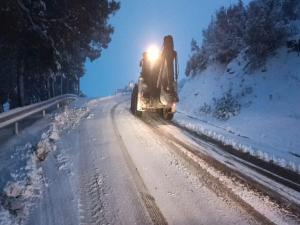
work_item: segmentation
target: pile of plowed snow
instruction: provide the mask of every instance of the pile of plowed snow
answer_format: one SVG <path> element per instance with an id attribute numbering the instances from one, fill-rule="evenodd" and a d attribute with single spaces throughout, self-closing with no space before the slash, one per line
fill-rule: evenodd
<path id="1" fill-rule="evenodd" d="M 88 117 L 90 111 L 88 107 L 81 107 L 77 108 L 67 108 L 62 112 L 55 115 L 47 131 L 42 134 L 39 142 L 34 147 L 30 142 L 24 146 L 19 146 L 16 151 L 16 154 L 21 155 L 22 160 L 26 161 L 26 168 L 21 168 L 9 176 L 13 179 L 7 181 L 4 187 L 0 192 L 0 225 L 5 224 L 24 224 L 30 212 L 30 210 L 34 203 L 34 201 L 42 196 L 43 186 L 47 184 L 43 181 L 44 172 L 42 168 L 42 161 L 47 160 L 47 155 L 57 150 L 57 141 L 59 141 L 61 134 L 77 127 L 82 119 Z M 12 156 L 10 160 L 18 160 L 17 157 Z M 64 159 L 58 158 L 59 163 Z"/>

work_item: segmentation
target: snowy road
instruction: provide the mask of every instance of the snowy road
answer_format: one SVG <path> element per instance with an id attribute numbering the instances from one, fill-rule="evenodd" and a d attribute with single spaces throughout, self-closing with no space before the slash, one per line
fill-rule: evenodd
<path id="1" fill-rule="evenodd" d="M 166 224 L 300 224 L 298 218 L 290 212 L 279 206 L 267 196 L 257 192 L 250 186 L 236 178 L 218 166 L 212 166 L 213 162 L 207 157 L 206 150 L 191 138 L 188 134 L 171 124 L 166 123 L 152 115 L 146 115 L 141 119 L 134 118 L 129 111 L 129 98 L 125 96 L 101 100 L 94 100 L 88 103 L 90 111 L 88 117 L 82 120 L 78 127 L 62 135 L 58 143 L 56 151 L 49 155 L 43 166 L 45 187 L 41 198 L 32 209 L 27 224 Z M 202 157 L 195 157 L 192 151 L 202 151 Z M 298 198 L 300 193 L 288 191 L 292 197 Z"/>

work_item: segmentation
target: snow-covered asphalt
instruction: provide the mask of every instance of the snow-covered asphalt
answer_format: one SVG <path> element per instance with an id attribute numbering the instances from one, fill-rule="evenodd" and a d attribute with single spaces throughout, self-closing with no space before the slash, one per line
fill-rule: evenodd
<path id="1" fill-rule="evenodd" d="M 252 187 L 214 166 L 206 158 L 205 149 L 202 153 L 203 157 L 196 157 L 192 152 L 203 148 L 182 130 L 151 115 L 145 115 L 140 119 L 133 116 L 129 111 L 129 96 L 120 96 L 106 99 L 93 100 L 88 103 L 89 115 L 80 122 L 79 126 L 63 134 L 57 144 L 57 149 L 48 155 L 47 159 L 42 163 L 44 186 L 42 196 L 31 210 L 27 224 L 59 225 L 70 224 L 299 224 L 299 219 L 267 196 L 254 190 Z"/>

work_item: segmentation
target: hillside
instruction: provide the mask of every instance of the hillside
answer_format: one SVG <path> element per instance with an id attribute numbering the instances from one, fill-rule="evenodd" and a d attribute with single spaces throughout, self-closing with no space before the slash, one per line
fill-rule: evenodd
<path id="1" fill-rule="evenodd" d="M 226 66 L 215 63 L 210 63 L 205 70 L 198 74 L 187 78 L 184 85 L 181 89 L 180 96 L 179 112 L 175 117 L 176 122 L 196 131 L 215 138 L 267 161 L 272 161 L 277 164 L 291 169 L 300 172 L 300 106 L 299 102 L 300 98 L 300 58 L 296 52 L 289 52 L 287 48 L 283 47 L 277 50 L 273 56 L 268 58 L 264 66 L 251 72 L 245 72 L 246 63 L 242 52 Z"/>

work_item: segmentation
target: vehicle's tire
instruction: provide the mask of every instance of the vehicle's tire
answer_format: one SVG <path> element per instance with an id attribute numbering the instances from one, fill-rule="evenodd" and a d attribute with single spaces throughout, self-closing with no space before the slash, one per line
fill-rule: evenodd
<path id="1" fill-rule="evenodd" d="M 138 117 L 142 117 L 142 113 L 144 112 L 140 111 L 136 110 L 135 116 L 136 115 Z"/>
<path id="2" fill-rule="evenodd" d="M 170 110 L 172 109 L 164 109 L 163 108 L 162 115 L 164 119 L 169 121 L 173 119 L 174 115 L 174 113 Z"/>
<path id="3" fill-rule="evenodd" d="M 137 109 L 138 93 L 138 87 L 139 86 L 135 85 L 132 92 L 131 99 L 131 110 L 132 114 L 138 117 L 141 117 L 142 115 L 142 111 L 138 111 Z"/>
<path id="4" fill-rule="evenodd" d="M 156 112 L 160 117 L 164 117 L 163 109 L 157 109 Z"/>
<path id="5" fill-rule="evenodd" d="M 168 113 L 165 118 L 166 120 L 171 121 L 173 119 L 174 115 L 174 113 Z"/>
<path id="6" fill-rule="evenodd" d="M 135 110 L 134 109 L 136 108 L 135 104 L 136 106 L 135 94 L 136 96 L 135 89 L 136 88 L 134 88 L 131 95 L 131 104 L 130 109 L 133 115 L 134 113 L 135 115 Z"/>

